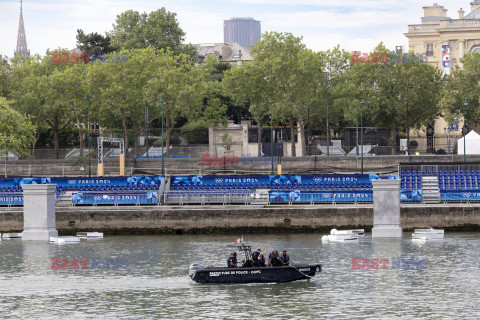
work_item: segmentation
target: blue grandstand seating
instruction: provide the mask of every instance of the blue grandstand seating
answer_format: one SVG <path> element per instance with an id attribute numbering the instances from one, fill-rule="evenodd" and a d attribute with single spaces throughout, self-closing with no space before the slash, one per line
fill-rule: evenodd
<path id="1" fill-rule="evenodd" d="M 10 205 L 8 196 L 20 197 L 21 201 L 16 201 L 13 205 L 21 205 L 23 202 L 22 185 L 27 184 L 36 184 L 49 183 L 57 185 L 55 193 L 57 197 L 66 191 L 77 191 L 81 193 L 99 194 L 111 196 L 120 199 L 118 203 L 128 203 L 129 199 L 135 198 L 133 203 L 152 203 L 153 199 L 157 199 L 159 197 L 151 194 L 157 192 L 164 177 L 141 177 L 99 177 L 91 178 L 81 177 L 59 178 L 29 178 L 19 179 L 15 178 L 7 179 L 0 179 L 0 196 L 4 196 L 0 200 L 0 205 Z M 117 197 L 119 193 L 124 195 Z M 132 196 L 126 196 L 127 193 Z"/>

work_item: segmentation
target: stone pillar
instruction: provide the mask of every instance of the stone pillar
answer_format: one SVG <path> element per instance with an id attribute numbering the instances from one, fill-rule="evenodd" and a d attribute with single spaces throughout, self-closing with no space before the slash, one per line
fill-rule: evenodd
<path id="1" fill-rule="evenodd" d="M 246 157 L 249 152 L 248 149 L 248 130 L 249 126 L 248 123 L 244 122 L 242 122 L 242 143 L 241 158 Z M 257 156 L 257 154 L 253 155 L 251 156 Z"/>
<path id="2" fill-rule="evenodd" d="M 402 229 L 400 225 L 400 180 L 386 179 L 378 179 L 372 181 L 373 187 L 373 202 L 374 222 L 374 226 L 372 230 L 372 237 L 395 238 L 402 237 Z"/>
<path id="3" fill-rule="evenodd" d="M 460 62 L 460 58 L 462 58 L 464 56 L 465 52 L 465 40 L 463 39 L 461 39 L 458 41 L 459 45 L 459 49 L 460 53 L 458 62 L 459 60 Z"/>
<path id="4" fill-rule="evenodd" d="M 55 211 L 55 194 L 56 184 L 37 184 L 35 185 L 23 185 L 24 207 L 24 230 L 22 234 L 22 240 L 42 240 L 49 241 L 49 237 L 58 237 L 58 231 L 56 230 Z"/>

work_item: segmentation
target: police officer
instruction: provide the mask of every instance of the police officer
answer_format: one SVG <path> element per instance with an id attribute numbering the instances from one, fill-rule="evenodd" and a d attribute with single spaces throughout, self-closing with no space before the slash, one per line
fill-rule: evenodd
<path id="1" fill-rule="evenodd" d="M 252 257 L 252 266 L 255 267 L 259 267 L 260 265 L 258 259 L 259 261 L 259 257 L 260 255 L 261 249 L 256 250 L 258 251 L 253 252 Z"/>
<path id="2" fill-rule="evenodd" d="M 265 264 L 265 258 L 263 252 L 260 252 L 260 254 L 258 258 L 258 262 L 260 266 L 261 267 L 263 267 L 267 266 Z"/>
<path id="3" fill-rule="evenodd" d="M 232 252 L 230 256 L 227 261 L 227 267 L 230 268 L 238 268 L 237 261 L 236 255 L 237 256 L 236 252 Z"/>
<path id="4" fill-rule="evenodd" d="M 277 266 L 281 265 L 281 262 L 278 254 L 278 250 L 273 249 L 269 256 L 269 262 L 268 267 Z"/>
<path id="5" fill-rule="evenodd" d="M 281 256 L 280 254 L 280 259 L 282 263 L 282 265 L 287 266 L 289 265 L 289 257 L 286 250 L 284 250 L 282 254 Z"/>

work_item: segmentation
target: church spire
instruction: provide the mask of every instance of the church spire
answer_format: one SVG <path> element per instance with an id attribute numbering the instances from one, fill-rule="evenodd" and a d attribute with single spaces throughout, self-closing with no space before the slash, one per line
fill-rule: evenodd
<path id="1" fill-rule="evenodd" d="M 14 55 L 15 57 L 19 56 L 24 57 L 30 56 L 30 52 L 27 47 L 26 35 L 25 32 L 22 8 L 23 10 L 23 4 L 21 0 L 20 2 L 21 5 L 20 10 L 20 15 L 18 32 L 17 39 L 17 44 L 15 52 L 14 50 Z"/>

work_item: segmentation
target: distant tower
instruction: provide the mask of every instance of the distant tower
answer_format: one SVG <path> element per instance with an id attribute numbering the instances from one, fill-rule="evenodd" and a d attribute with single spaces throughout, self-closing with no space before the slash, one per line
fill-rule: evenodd
<path id="1" fill-rule="evenodd" d="M 16 49 L 14 52 L 14 56 L 17 57 L 17 56 L 24 57 L 28 57 L 30 56 L 30 52 L 27 47 L 27 44 L 25 31 L 23 18 L 22 5 L 23 7 L 22 1 L 20 1 L 21 5 L 20 12 L 19 26 L 18 30 L 17 43 Z"/>
<path id="2" fill-rule="evenodd" d="M 261 40 L 261 26 L 260 21 L 255 20 L 252 18 L 232 18 L 232 19 L 224 21 L 224 43 L 237 43 L 244 47 L 248 48 Z"/>

